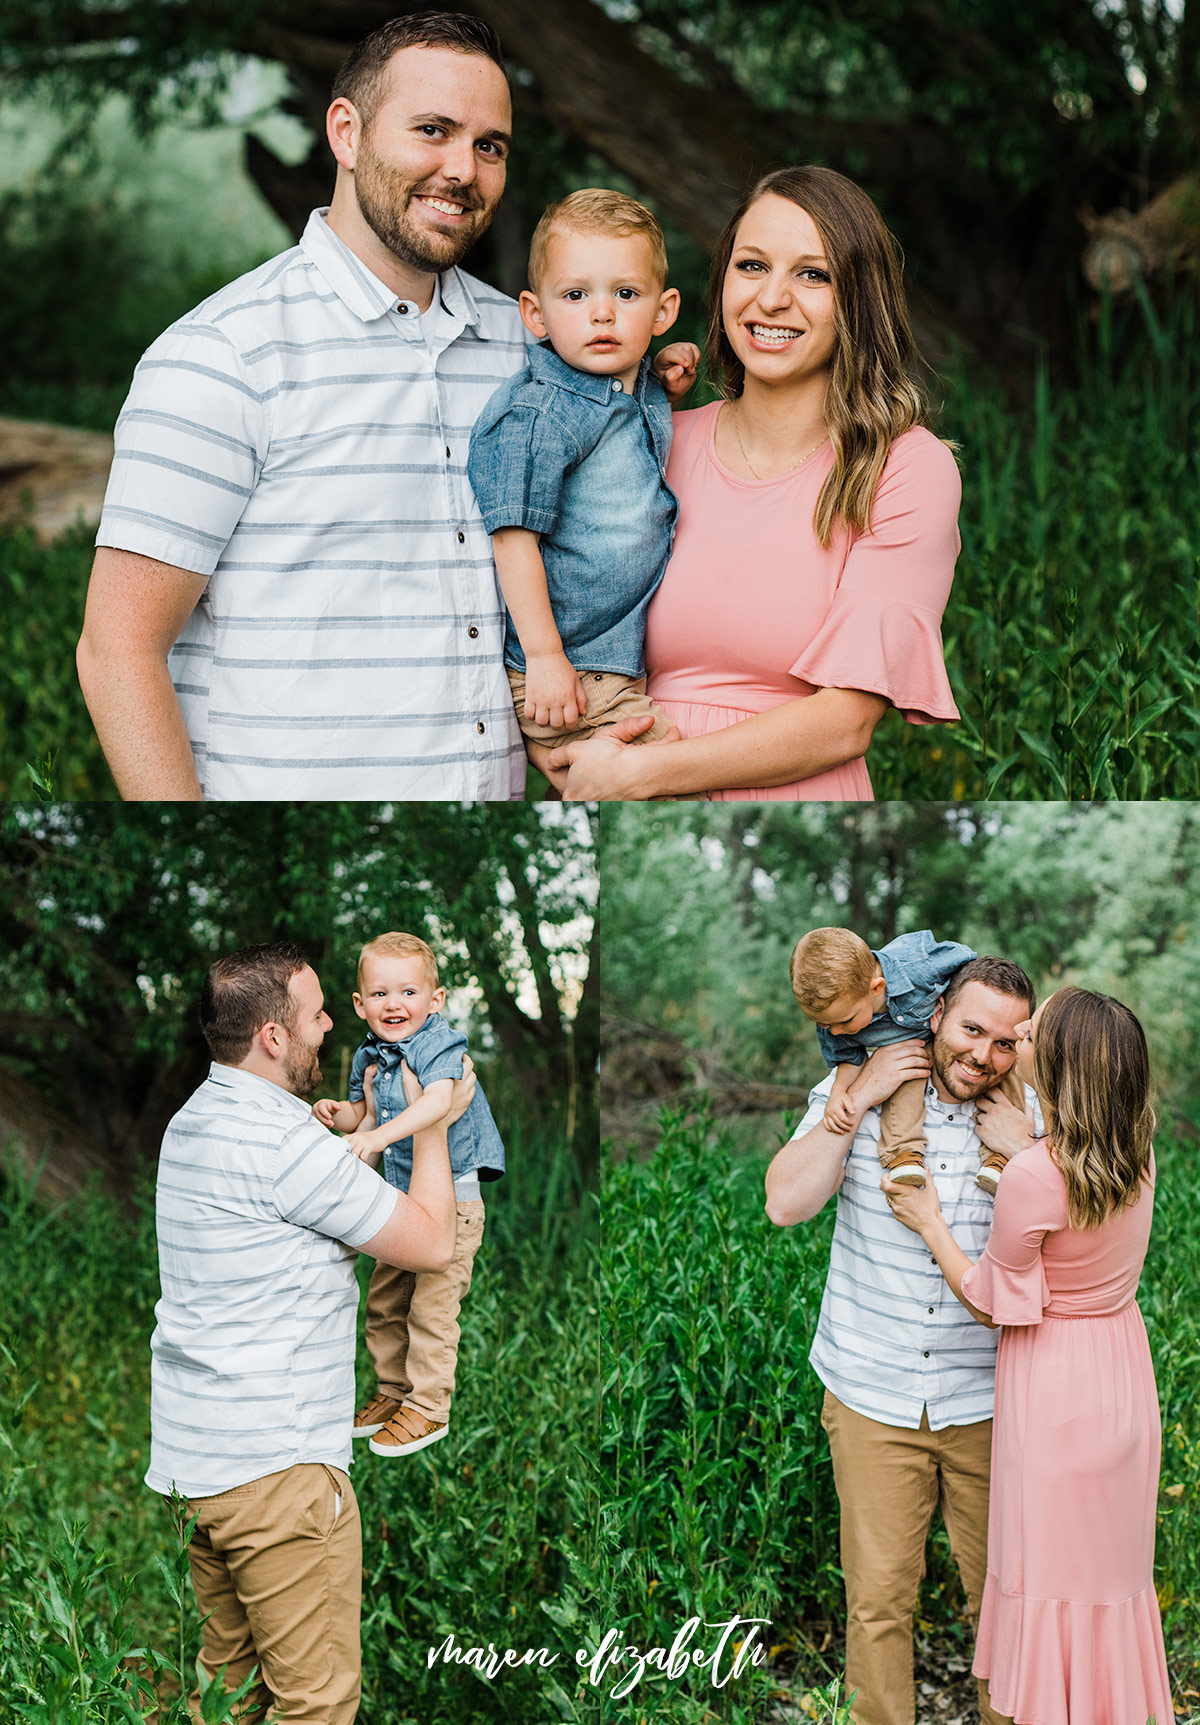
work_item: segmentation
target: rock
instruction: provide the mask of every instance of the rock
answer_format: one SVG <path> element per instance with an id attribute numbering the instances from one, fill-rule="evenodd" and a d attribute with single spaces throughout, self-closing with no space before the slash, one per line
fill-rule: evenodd
<path id="1" fill-rule="evenodd" d="M 0 519 L 19 516 L 32 495 L 32 524 L 40 539 L 49 540 L 81 518 L 91 527 L 98 523 L 114 448 L 112 436 L 50 424 L 0 418 Z"/>

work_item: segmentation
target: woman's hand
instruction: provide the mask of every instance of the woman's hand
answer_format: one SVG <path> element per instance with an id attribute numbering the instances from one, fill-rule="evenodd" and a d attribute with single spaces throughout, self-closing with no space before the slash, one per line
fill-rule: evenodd
<path id="1" fill-rule="evenodd" d="M 647 752 L 681 740 L 681 734 L 674 725 L 660 741 L 634 751 L 627 746 L 653 725 L 653 715 L 645 714 L 606 726 L 589 739 L 561 746 L 548 757 L 548 764 L 565 800 L 592 801 L 644 800 L 651 794 L 644 782 Z M 565 779 L 558 777 L 564 767 L 568 769 Z"/>
<path id="2" fill-rule="evenodd" d="M 940 1203 L 934 1181 L 927 1176 L 925 1185 L 920 1188 L 891 1181 L 885 1173 L 880 1183 L 892 1213 L 905 1227 L 925 1238 L 941 1217 Z"/>

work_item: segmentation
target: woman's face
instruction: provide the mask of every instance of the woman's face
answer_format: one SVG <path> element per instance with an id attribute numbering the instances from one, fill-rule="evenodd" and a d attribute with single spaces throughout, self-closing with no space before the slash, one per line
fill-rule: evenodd
<path id="1" fill-rule="evenodd" d="M 723 289 L 722 316 L 725 334 L 748 376 L 767 384 L 788 384 L 828 373 L 836 346 L 834 290 L 821 236 L 811 216 L 791 200 L 768 192 L 752 203 L 738 227 Z"/>
<path id="2" fill-rule="evenodd" d="M 1016 1027 L 1018 1042 L 1014 1069 L 1021 1082 L 1031 1087 L 1035 1087 L 1034 1069 L 1034 1054 L 1037 1030 L 1041 1018 L 1047 1004 L 1044 1000 L 1036 1010 L 1031 1019 L 1023 1021 Z"/>

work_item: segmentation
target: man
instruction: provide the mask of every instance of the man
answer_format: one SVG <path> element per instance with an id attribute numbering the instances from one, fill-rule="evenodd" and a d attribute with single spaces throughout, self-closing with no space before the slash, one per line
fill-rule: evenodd
<path id="1" fill-rule="evenodd" d="M 119 791 L 128 800 L 505 799 L 521 797 L 526 763 L 502 661 L 504 626 L 488 538 L 465 476 L 471 424 L 498 384 L 525 364 L 525 337 L 516 304 L 456 267 L 491 221 L 504 188 L 512 109 L 499 43 L 491 27 L 468 15 L 426 13 L 393 20 L 354 49 L 338 77 L 326 124 L 337 176 L 330 209 L 312 213 L 299 245 L 225 288 L 167 331 L 143 356 L 121 418 L 78 657 L 81 686 Z M 695 369 L 659 356 L 668 389 L 684 394 Z"/>
<path id="2" fill-rule="evenodd" d="M 841 1555 L 847 1593 L 846 1686 L 858 1693 L 851 1713 L 858 1725 L 914 1725 L 912 1623 L 933 1509 L 940 1504 L 972 1614 L 977 1619 L 984 1584 L 995 1338 L 957 1302 L 922 1243 L 893 1218 L 880 1187 L 878 1106 L 906 1079 L 927 1075 L 926 1162 L 954 1236 L 972 1258 L 981 1254 L 991 1224 L 992 1200 L 976 1187 L 980 1142 L 1012 1155 L 1034 1141 L 1027 1119 L 992 1087 L 1014 1065 L 1019 1025 L 1033 1013 L 1034 993 L 1026 973 L 1009 961 L 980 956 L 954 974 L 931 1020 L 932 1046 L 914 1040 L 881 1049 L 866 1063 L 850 1093 L 858 1115 L 852 1142 L 825 1126 L 822 1113 L 832 1077 L 816 1087 L 795 1137 L 776 1155 L 767 1174 L 767 1213 L 782 1226 L 813 1219 L 836 1191 L 838 1200 L 829 1272 L 810 1360 L 826 1388 L 822 1422 L 828 1434 L 841 1510 Z M 979 1683 L 982 1725 L 1004 1725 Z"/>
<path id="3" fill-rule="evenodd" d="M 396 1192 L 317 1123 L 304 1099 L 320 1084 L 319 1049 L 330 1024 L 318 979 L 298 948 L 290 944 L 246 948 L 214 963 L 203 990 L 200 1020 L 214 1060 L 209 1076 L 167 1127 L 158 1170 L 157 1223 L 162 1289 L 152 1341 L 151 1456 L 145 1483 L 161 1493 L 181 1492 L 197 1521 L 188 1553 L 198 1608 L 205 1620 L 198 1674 L 206 1685 L 223 1670 L 230 1689 L 260 1670 L 246 1707 L 276 1718 L 348 1725 L 357 1712 L 360 1686 L 361 1527 L 349 1478 L 358 1293 L 354 1270 L 358 1250 L 388 1264 L 416 1270 L 445 1269 L 454 1250 L 455 1210 L 445 1128 L 468 1104 L 474 1083 L 468 1075 L 441 1126 L 416 1136 L 409 1194 Z"/>

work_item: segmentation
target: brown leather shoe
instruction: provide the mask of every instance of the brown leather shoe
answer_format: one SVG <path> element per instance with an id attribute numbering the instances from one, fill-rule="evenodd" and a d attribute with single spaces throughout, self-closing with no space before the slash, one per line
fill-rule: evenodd
<path id="1" fill-rule="evenodd" d="M 396 1457 L 415 1453 L 445 1436 L 448 1429 L 447 1423 L 430 1421 L 420 1412 L 406 1405 L 387 1421 L 377 1437 L 372 1437 L 369 1446 L 372 1453 L 385 1457 Z"/>
<path id="2" fill-rule="evenodd" d="M 984 1153 L 981 1167 L 976 1177 L 976 1186 L 994 1196 L 1002 1173 L 1007 1164 L 1008 1157 L 998 1152 L 989 1151 Z"/>
<path id="3" fill-rule="evenodd" d="M 372 1437 L 382 1429 L 386 1422 L 399 1412 L 402 1404 L 398 1401 L 377 1392 L 374 1397 L 361 1409 L 355 1414 L 352 1429 L 352 1436 L 356 1439 Z"/>
<path id="4" fill-rule="evenodd" d="M 899 1153 L 885 1171 L 889 1179 L 895 1182 L 916 1187 L 923 1187 L 926 1183 L 926 1175 L 923 1155 L 919 1152 L 906 1150 Z"/>

